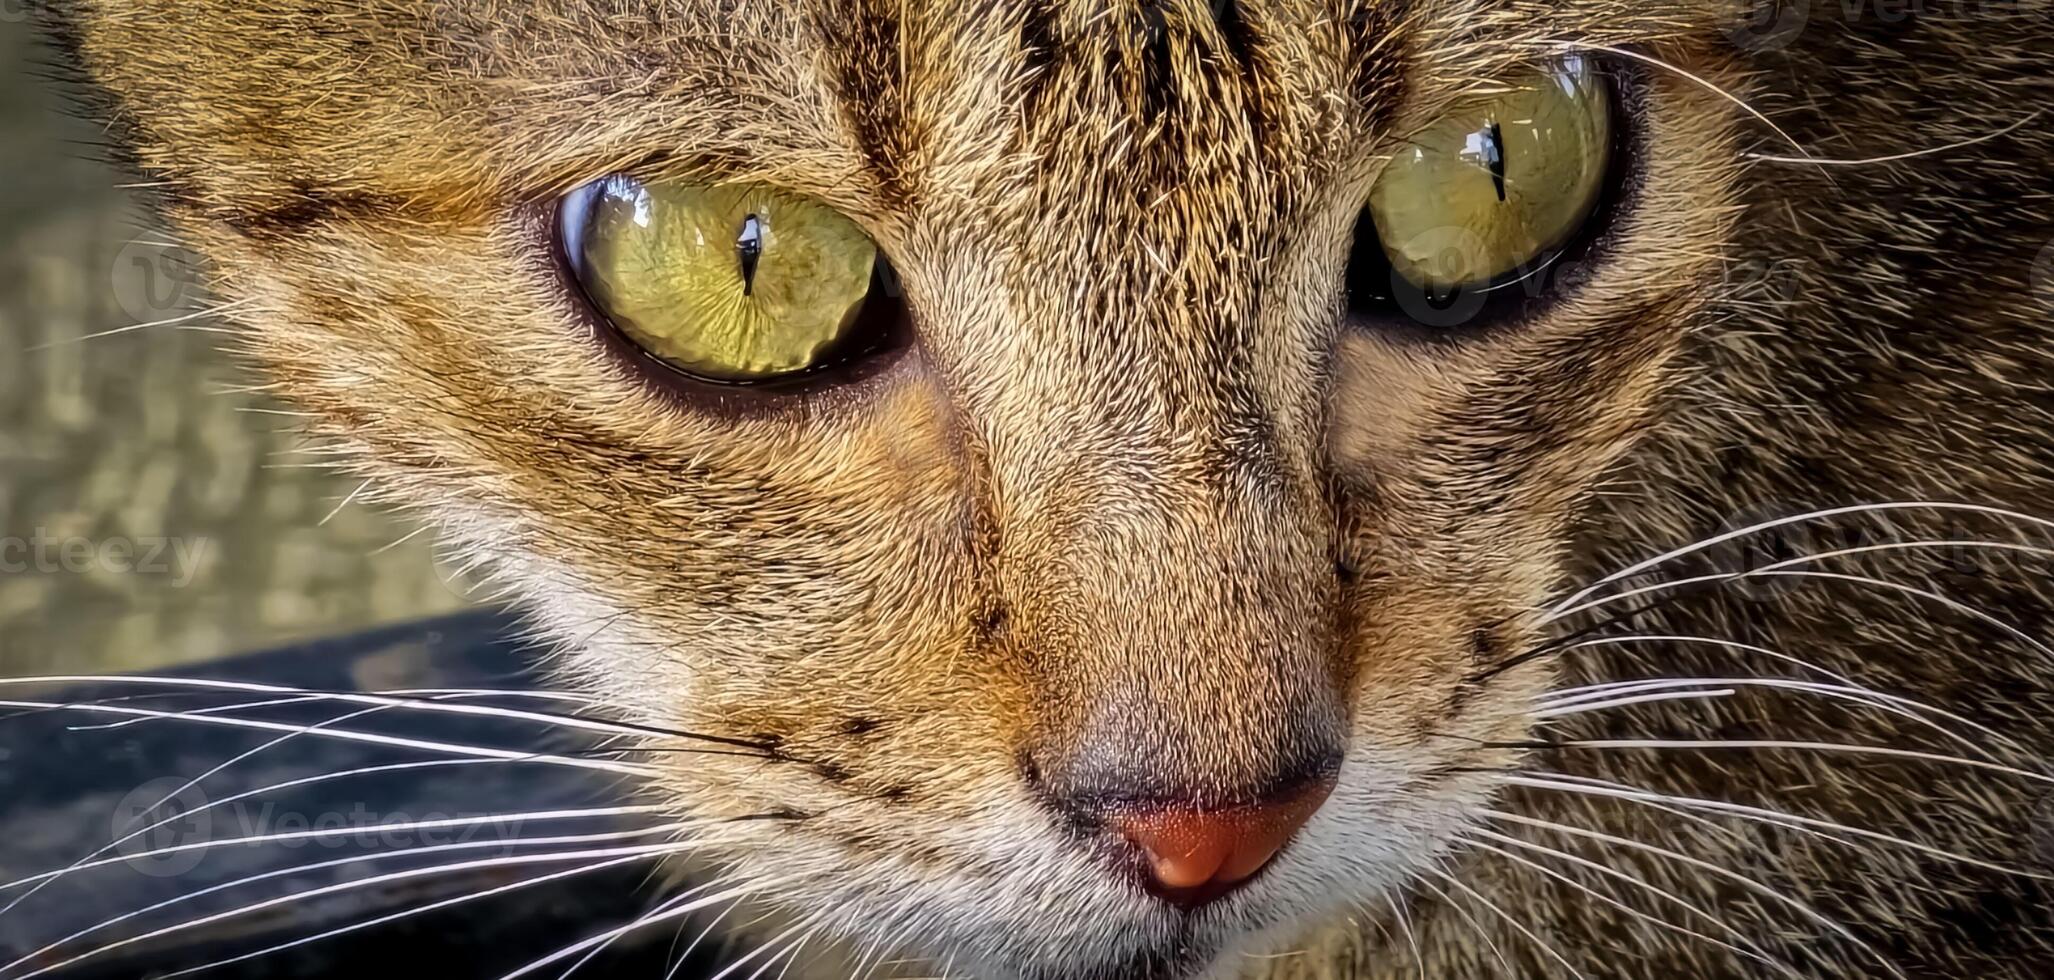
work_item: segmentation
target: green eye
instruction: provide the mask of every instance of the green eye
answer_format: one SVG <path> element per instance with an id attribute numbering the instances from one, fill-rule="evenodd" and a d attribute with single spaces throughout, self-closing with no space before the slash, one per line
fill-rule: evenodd
<path id="1" fill-rule="evenodd" d="M 618 175 L 600 179 L 565 198 L 560 213 L 564 252 L 591 302 L 624 336 L 652 356 L 688 374 L 715 382 L 751 382 L 789 376 L 827 365 L 855 341 L 865 310 L 882 281 L 880 255 L 873 241 L 848 218 L 817 202 L 757 185 L 646 184 Z"/>
<path id="2" fill-rule="evenodd" d="M 1377 177 L 1359 230 L 1351 286 L 1357 305 L 1394 302 L 1419 320 L 1418 300 L 1443 312 L 1461 306 L 1459 296 L 1469 293 L 1472 316 L 1482 308 L 1481 294 L 1533 278 L 1584 230 L 1603 195 L 1612 151 L 1612 110 L 1607 90 L 1586 59 L 1570 58 L 1549 65 L 1453 110 L 1407 139 Z"/>

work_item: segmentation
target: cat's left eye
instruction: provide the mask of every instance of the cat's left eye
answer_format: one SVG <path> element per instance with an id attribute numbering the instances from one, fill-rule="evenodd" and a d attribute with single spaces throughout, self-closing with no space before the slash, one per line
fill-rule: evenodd
<path id="1" fill-rule="evenodd" d="M 626 339 L 648 356 L 696 380 L 733 384 L 782 380 L 841 364 L 879 349 L 895 317 L 895 286 L 876 244 L 850 219 L 822 203 L 757 184 L 708 185 L 648 182 L 617 174 L 588 184 L 562 199 L 558 219 L 563 255 L 593 307 Z"/>

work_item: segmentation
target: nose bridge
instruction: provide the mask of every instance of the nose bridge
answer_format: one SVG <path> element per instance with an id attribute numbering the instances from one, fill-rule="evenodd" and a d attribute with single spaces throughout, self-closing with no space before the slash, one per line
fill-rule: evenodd
<path id="1" fill-rule="evenodd" d="M 1004 642 L 1037 693 L 1030 753 L 1043 778 L 1062 791 L 1136 798 L 1234 800 L 1262 795 L 1330 762 L 1343 721 L 1332 649 L 1331 519 L 1320 487 L 1313 332 L 1321 325 L 1266 308 L 1264 268 L 1281 247 L 1289 216 L 1253 206 L 1268 184 L 1245 140 L 1219 142 L 1204 160 L 1186 159 L 1165 143 L 1142 145 L 1116 160 L 1104 140 L 1086 138 L 1049 151 L 1048 171 L 1084 175 L 1082 187 L 1049 185 L 996 212 L 1017 233 L 992 261 L 1002 311 L 948 350 L 961 410 L 983 472 L 997 598 L 1010 611 Z M 1178 103 L 1176 126 L 1204 129 L 1217 122 L 1208 105 Z"/>
<path id="2" fill-rule="evenodd" d="M 1287 475 L 1258 481 L 1176 458 L 1152 461 L 1124 492 L 1111 482 L 1073 484 L 1080 505 L 1017 536 L 1007 560 L 1025 602 L 1018 639 L 1042 694 L 1032 748 L 1043 778 L 1065 795 L 1232 805 L 1258 799 L 1305 781 L 1330 765 L 1340 743 L 1343 717 L 1332 647 L 1335 629 L 1325 523 Z"/>
<path id="3" fill-rule="evenodd" d="M 1172 524 L 1205 505 L 1242 506 L 1247 517 L 1263 519 L 1266 495 L 1304 491 L 1316 482 L 1309 468 L 1317 433 L 1285 430 L 1279 419 L 1303 420 L 1317 414 L 1306 404 L 1282 404 L 1280 400 L 1316 401 L 1315 385 L 1273 386 L 1273 378 L 1306 375 L 1317 364 L 1268 362 L 1309 348 L 1297 338 L 1262 338 L 1263 292 L 1250 257 L 1265 252 L 1263 228 L 1255 221 L 1232 232 L 1187 230 L 1179 220 L 1142 212 L 1119 217 L 1095 211 L 1059 222 L 1089 235 L 1089 245 L 1029 240 L 1012 255 L 1007 301 L 1009 342 L 982 349 L 999 362 L 980 365 L 1005 377 L 1004 385 L 973 386 L 968 414 L 993 451 L 992 474 L 1014 507 L 1062 522 L 1081 518 L 1065 509 L 1150 514 Z M 1266 326 L 1271 333 L 1317 329 L 1277 317 Z"/>
<path id="4" fill-rule="evenodd" d="M 1331 520 L 1316 469 L 1318 432 L 1285 420 L 1315 418 L 1318 412 L 1281 399 L 1315 398 L 1316 385 L 1266 382 L 1315 370 L 1313 365 L 1263 362 L 1306 345 L 1260 342 L 1260 285 L 1199 245 L 1178 241 L 1144 216 L 1129 231 L 1149 248 L 1117 250 L 1064 266 L 1045 254 L 1037 267 L 1049 287 L 1013 296 L 1009 304 L 1023 342 L 1005 353 L 1007 385 L 980 388 L 965 415 L 979 429 L 997 541 L 995 580 L 1013 625 L 1011 641 L 1040 695 L 1032 748 L 1044 778 L 1078 793 L 1150 797 L 1242 798 L 1261 794 L 1326 764 L 1342 727 L 1338 680 L 1332 674 Z"/>

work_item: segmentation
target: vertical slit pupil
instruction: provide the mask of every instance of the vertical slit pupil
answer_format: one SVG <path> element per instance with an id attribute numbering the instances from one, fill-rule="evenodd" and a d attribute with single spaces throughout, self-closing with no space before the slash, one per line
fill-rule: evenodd
<path id="1" fill-rule="evenodd" d="M 1497 199 L 1502 203 L 1506 201 L 1506 163 L 1502 130 L 1498 121 L 1492 121 L 1489 126 L 1488 165 Z"/>
<path id="2" fill-rule="evenodd" d="M 753 281 L 763 249 L 763 225 L 758 214 L 750 213 L 745 218 L 735 244 L 740 269 L 744 283 L 744 296 L 753 295 Z"/>

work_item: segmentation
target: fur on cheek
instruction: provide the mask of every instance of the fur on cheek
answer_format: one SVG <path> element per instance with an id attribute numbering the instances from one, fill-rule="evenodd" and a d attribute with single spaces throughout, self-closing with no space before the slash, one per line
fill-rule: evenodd
<path id="1" fill-rule="evenodd" d="M 52 4 L 113 125 L 212 267 L 249 351 L 371 488 L 364 498 L 419 508 L 557 643 L 562 678 L 636 721 L 774 745 L 777 759 L 661 756 L 649 791 L 688 817 L 732 820 L 704 856 L 711 874 L 763 882 L 783 924 L 1013 979 L 1251 972 L 1277 977 L 1564 976 L 1591 962 L 1700 980 L 1759 972 L 1759 959 L 1650 922 L 1473 846 L 1498 810 L 1730 862 L 1846 914 L 1873 909 L 1914 975 L 2028 978 L 2049 960 L 2041 893 L 1912 853 L 1825 857 L 1824 842 L 1750 827 L 1749 845 L 1635 801 L 1506 791 L 1509 770 L 1808 808 L 2020 862 L 2038 809 L 2015 788 L 1785 757 L 1575 755 L 1532 740 L 1538 701 L 1559 687 L 1762 669 L 1688 643 L 1699 634 L 1797 651 L 1839 673 L 1931 697 L 2044 751 L 2045 667 L 1874 595 L 1710 600 L 1631 622 L 1647 645 L 1552 656 L 1480 681 L 1484 666 L 1542 648 L 1539 611 L 1560 587 L 1693 539 L 1752 509 L 1917 496 L 2053 508 L 2046 322 L 2029 265 L 2046 247 L 2047 126 L 1883 167 L 1779 169 L 1736 98 L 1822 151 L 1893 157 L 1913 120 L 1949 142 L 1987 136 L 2017 108 L 2054 101 L 2048 24 L 1920 15 L 1890 26 L 1825 3 L 1787 50 L 1736 43 L 1720 3 L 907 3 L 831 0 L 668 5 L 642 23 L 594 0 L 549 0 L 508 19 L 494 4 L 68 0 Z M 917 340 L 874 385 L 741 414 L 665 391 L 595 342 L 533 212 L 580 182 L 619 170 L 656 180 L 762 182 L 819 199 L 860 223 L 900 268 Z M 1377 167 L 1414 127 L 1538 57 L 1578 50 L 1632 74 L 1635 181 L 1574 287 L 1528 321 L 1428 349 L 1336 315 L 1350 232 Z M 1280 731 L 1346 744 L 1331 798 L 1258 882 L 1193 917 L 1142 896 L 1113 840 L 1049 806 L 1021 760 L 1118 747 L 1134 780 L 1245 793 L 1293 749 Z M 1586 719 L 1547 732 L 1893 739 L 1907 732 L 1818 706 L 1736 696 Z M 1863 975 L 1873 964 L 1733 898 L 1732 880 L 1622 844 L 1605 865 L 1732 917 L 1736 931 L 1821 975 Z M 1962 582 L 1975 606 L 2031 618 L 2047 598 L 2035 575 Z M 1733 281 L 1734 261 L 1794 271 L 1787 291 Z M 1964 922 L 2016 924 L 1963 943 Z"/>

